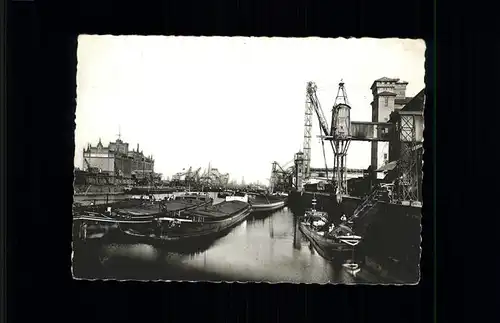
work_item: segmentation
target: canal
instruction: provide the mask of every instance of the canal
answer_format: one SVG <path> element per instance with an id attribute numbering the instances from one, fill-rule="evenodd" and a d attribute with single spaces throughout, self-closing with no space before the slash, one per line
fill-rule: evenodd
<path id="1" fill-rule="evenodd" d="M 170 250 L 163 246 L 144 244 L 118 243 L 111 238 L 95 243 L 90 243 L 80 250 L 75 250 L 74 256 L 73 271 L 75 277 L 87 279 L 150 280 L 226 281 L 254 281 L 304 283 L 352 283 L 361 282 L 359 277 L 355 279 L 341 268 L 336 268 L 329 262 L 320 256 L 303 236 L 298 228 L 298 222 L 291 209 L 285 208 L 257 218 L 251 215 L 243 222 L 231 230 L 228 234 L 205 246 L 198 246 L 197 251 L 188 251 Z M 222 201 L 214 195 L 215 203 Z"/>

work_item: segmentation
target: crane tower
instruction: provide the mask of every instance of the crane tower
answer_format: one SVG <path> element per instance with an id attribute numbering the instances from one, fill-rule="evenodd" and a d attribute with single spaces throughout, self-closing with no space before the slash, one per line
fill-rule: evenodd
<path id="1" fill-rule="evenodd" d="M 302 166 L 303 168 L 302 175 L 304 179 L 308 179 L 310 176 L 311 151 L 311 136 L 312 130 L 313 108 L 313 103 L 309 94 L 309 89 L 307 94 L 306 92 L 305 114 L 304 119 L 304 131 L 303 152 L 303 156 L 302 158 L 303 162 Z M 315 83 L 309 83 L 307 88 L 314 86 L 315 91 Z"/>
<path id="2" fill-rule="evenodd" d="M 337 199 L 340 203 L 342 195 L 347 195 L 347 153 L 351 140 L 351 131 L 350 108 L 344 83 L 340 81 L 334 105 L 332 111 L 331 136 L 334 146 L 334 180 Z"/>

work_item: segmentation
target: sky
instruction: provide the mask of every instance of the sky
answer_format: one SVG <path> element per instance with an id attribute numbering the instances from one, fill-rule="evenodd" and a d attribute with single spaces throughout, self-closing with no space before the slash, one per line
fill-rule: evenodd
<path id="1" fill-rule="evenodd" d="M 237 181 L 268 183 L 273 160 L 282 165 L 294 159 L 294 154 L 303 148 L 306 83 L 313 80 L 317 85 L 317 95 L 329 123 L 340 79 L 344 81 L 351 109 L 351 121 L 371 121 L 371 86 L 374 80 L 385 76 L 408 81 L 407 96 L 415 96 L 424 86 L 425 41 L 421 40 L 399 39 L 369 39 L 206 37 L 118 36 L 81 35 L 78 42 L 77 95 L 75 142 L 75 167 L 82 167 L 82 149 L 89 143 L 95 146 L 100 138 L 105 146 L 119 135 L 134 148 L 139 144 L 144 153 L 155 157 L 155 171 L 163 174 L 165 178 L 190 167 L 204 169 L 210 164 Z M 370 162 L 370 147 L 368 143 L 354 142 L 350 146 L 347 159 L 349 168 L 367 168 Z M 320 141 L 318 121 L 314 115 L 311 149 L 311 167 L 325 167 Z M 329 168 L 333 159 L 331 148 L 325 145 Z"/>

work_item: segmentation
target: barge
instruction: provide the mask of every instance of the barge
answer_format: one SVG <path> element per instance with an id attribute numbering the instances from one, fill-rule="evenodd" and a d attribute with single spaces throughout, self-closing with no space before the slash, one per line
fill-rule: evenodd
<path id="1" fill-rule="evenodd" d="M 226 232 L 233 227 L 245 220 L 251 211 L 251 207 L 247 202 L 232 200 L 209 206 L 201 206 L 193 209 L 181 211 L 171 212 L 155 219 L 153 226 L 141 230 L 135 229 L 122 230 L 127 234 L 145 241 L 176 242 L 180 242 L 197 238 L 208 238 L 215 237 Z"/>
<path id="2" fill-rule="evenodd" d="M 187 210 L 206 205 L 211 205 L 213 200 L 208 196 L 197 194 L 185 194 L 178 196 L 172 200 L 138 199 L 127 200 L 105 205 L 98 205 L 83 207 L 74 207 L 73 212 L 73 219 L 74 237 L 81 240 L 96 239 L 100 239 L 115 229 L 130 230 L 140 230 L 151 227 L 156 218 L 168 213 L 178 211 Z"/>
<path id="3" fill-rule="evenodd" d="M 273 211 L 282 208 L 286 205 L 286 197 L 274 195 L 253 194 L 249 194 L 249 200 L 252 207 L 252 213 L 261 213 Z"/>
<path id="4" fill-rule="evenodd" d="M 300 230 L 311 243 L 320 255 L 325 259 L 339 263 L 343 263 L 353 260 L 355 248 L 361 240 L 360 236 L 354 234 L 351 228 L 343 225 L 335 226 L 328 218 L 328 212 L 317 211 L 315 207 L 317 199 L 313 198 L 312 203 L 313 207 L 305 212 L 299 225 Z"/>
<path id="5" fill-rule="evenodd" d="M 362 216 L 352 219 L 353 224 L 347 223 L 355 232 L 363 237 L 355 252 L 356 262 L 374 274 L 389 281 L 397 282 L 414 283 L 418 282 L 420 276 L 421 230 L 421 203 L 399 204 L 392 203 L 377 197 L 364 211 Z M 303 214 L 306 205 L 311 203 L 312 199 L 317 198 L 318 205 L 330 214 L 327 220 L 341 224 L 343 215 L 350 215 L 356 212 L 369 197 L 364 198 L 348 196 L 344 196 L 340 205 L 336 200 L 335 195 L 324 192 L 291 192 L 290 202 L 295 214 Z"/>

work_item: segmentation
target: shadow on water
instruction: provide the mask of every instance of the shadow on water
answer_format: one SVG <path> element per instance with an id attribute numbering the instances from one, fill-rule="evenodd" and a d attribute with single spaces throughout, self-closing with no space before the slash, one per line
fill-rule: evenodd
<path id="1" fill-rule="evenodd" d="M 300 233 L 298 221 L 291 210 L 286 207 L 266 215 L 251 216 L 216 240 L 207 240 L 175 247 L 142 243 L 118 243 L 111 240 L 90 243 L 83 246 L 75 247 L 74 274 L 77 278 L 157 280 L 226 281 L 317 283 L 354 283 L 353 277 L 318 255 L 308 240 Z"/>

